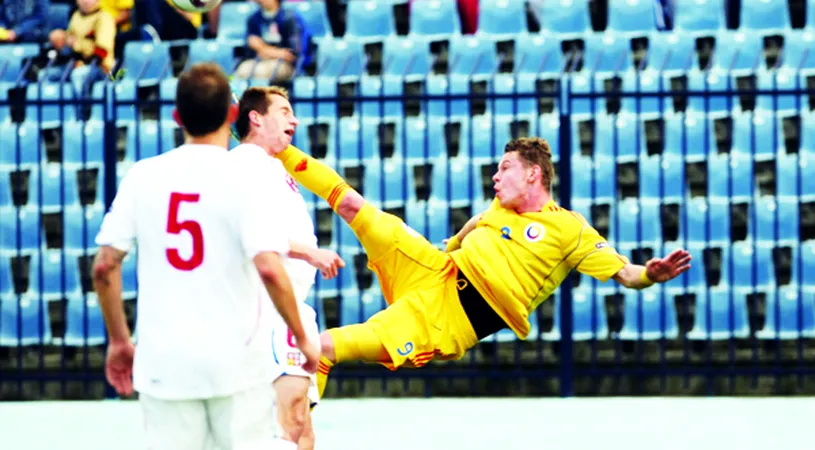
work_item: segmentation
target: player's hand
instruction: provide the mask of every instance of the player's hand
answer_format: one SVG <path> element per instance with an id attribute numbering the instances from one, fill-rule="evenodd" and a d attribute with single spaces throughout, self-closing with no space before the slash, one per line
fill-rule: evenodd
<path id="1" fill-rule="evenodd" d="M 690 269 L 691 254 L 683 249 L 677 249 L 664 258 L 653 258 L 646 263 L 646 274 L 650 280 L 660 283 L 666 282 L 675 278 Z"/>
<path id="2" fill-rule="evenodd" d="M 318 367 L 321 354 L 320 348 L 309 340 L 303 342 L 297 341 L 297 346 L 306 358 L 306 362 L 302 365 L 303 369 L 309 373 L 316 373 Z"/>
<path id="3" fill-rule="evenodd" d="M 119 395 L 126 396 L 132 395 L 133 391 L 132 373 L 135 348 L 133 344 L 129 342 L 117 343 L 111 342 L 108 347 L 105 370 L 107 380 L 114 388 Z"/>
<path id="4" fill-rule="evenodd" d="M 337 276 L 339 269 L 345 267 L 345 263 L 337 253 L 331 250 L 317 248 L 310 251 L 309 253 L 307 262 L 320 271 L 324 279 L 328 280 Z"/>

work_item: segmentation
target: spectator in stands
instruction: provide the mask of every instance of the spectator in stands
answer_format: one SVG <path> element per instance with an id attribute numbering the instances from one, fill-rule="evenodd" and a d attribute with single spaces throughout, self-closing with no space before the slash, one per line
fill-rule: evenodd
<path id="1" fill-rule="evenodd" d="M 0 4 L 0 42 L 6 43 L 23 42 L 39 42 L 44 40 L 47 27 L 47 13 L 50 6 L 49 0 L 3 0 Z"/>
<path id="2" fill-rule="evenodd" d="M 282 0 L 256 0 L 261 8 L 247 19 L 247 45 L 250 51 L 248 55 L 251 59 L 244 61 L 238 66 L 235 76 L 245 79 L 254 78 L 268 80 L 273 83 L 283 83 L 292 79 L 299 66 L 307 63 L 308 55 L 309 34 L 301 17 L 296 12 L 285 9 L 281 7 Z"/>
<path id="3" fill-rule="evenodd" d="M 78 9 L 72 15 L 67 30 L 56 29 L 49 34 L 49 40 L 56 53 L 56 64 L 65 63 L 72 59 L 76 61 L 76 66 L 86 65 L 96 61 L 103 73 L 109 73 L 114 64 L 114 45 L 116 33 L 116 26 L 114 18 L 101 7 L 100 0 L 77 0 Z"/>
<path id="4" fill-rule="evenodd" d="M 134 7 L 134 0 L 100 0 L 101 8 L 113 17 L 116 25 L 117 32 L 124 32 L 130 30 L 132 25 L 131 20 L 132 10 Z"/>

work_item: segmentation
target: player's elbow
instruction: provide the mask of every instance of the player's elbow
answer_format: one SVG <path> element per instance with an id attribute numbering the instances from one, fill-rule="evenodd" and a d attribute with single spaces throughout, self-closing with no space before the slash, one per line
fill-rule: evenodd
<path id="1" fill-rule="evenodd" d="M 270 252 L 264 252 L 255 257 L 254 261 L 256 269 L 262 281 L 266 284 L 276 285 L 280 284 L 285 275 L 282 263 L 278 254 Z"/>

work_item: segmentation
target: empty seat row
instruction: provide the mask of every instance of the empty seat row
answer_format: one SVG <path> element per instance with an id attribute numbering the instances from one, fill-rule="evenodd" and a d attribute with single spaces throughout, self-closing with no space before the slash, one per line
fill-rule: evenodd
<path id="1" fill-rule="evenodd" d="M 19 255 L 31 255 L 47 248 L 56 248 L 63 249 L 72 254 L 86 254 L 90 250 L 95 248 L 95 238 L 101 226 L 104 210 L 100 205 L 92 207 L 66 207 L 60 211 L 60 217 L 54 227 L 60 226 L 58 237 L 50 239 L 46 234 L 46 226 L 52 226 L 50 222 L 41 215 L 39 209 L 34 207 L 14 208 L 0 208 L 0 230 L 2 234 L 0 242 L 0 253 L 12 256 Z"/>

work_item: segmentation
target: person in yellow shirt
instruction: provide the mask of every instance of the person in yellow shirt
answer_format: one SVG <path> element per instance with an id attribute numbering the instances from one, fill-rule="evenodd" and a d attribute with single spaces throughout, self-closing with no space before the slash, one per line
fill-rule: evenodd
<path id="1" fill-rule="evenodd" d="M 460 232 L 449 240 L 446 252 L 439 250 L 397 217 L 375 208 L 353 189 L 331 168 L 291 146 L 276 156 L 292 176 L 306 188 L 327 201 L 330 207 L 350 225 L 367 253 L 370 267 L 377 275 L 388 307 L 362 323 L 327 330 L 321 337 L 322 356 L 318 372 L 318 389 L 322 397 L 330 369 L 337 363 L 355 360 L 380 363 L 393 370 L 402 367 L 422 367 L 435 357 L 444 360 L 459 359 L 481 339 L 507 327 L 524 340 L 530 331 L 529 314 L 557 288 L 573 269 L 606 282 L 610 277 L 627 288 L 641 289 L 673 279 L 690 268 L 691 255 L 680 248 L 664 258 L 653 258 L 645 266 L 632 264 L 616 252 L 581 215 L 558 206 L 551 198 L 550 187 L 555 174 L 548 142 L 539 138 L 522 138 L 508 142 L 494 178 L 496 197 L 486 211 L 470 220 Z"/>
<path id="2" fill-rule="evenodd" d="M 77 65 L 85 65 L 95 60 L 99 60 L 99 66 L 104 73 L 109 73 L 115 63 L 114 54 L 114 44 L 116 36 L 116 29 L 114 19 L 106 12 L 101 9 L 100 0 L 77 0 L 77 9 L 71 17 L 67 30 L 53 30 L 48 37 L 52 47 L 62 56 L 56 60 L 58 64 L 65 60 L 73 57 L 77 59 Z"/>
<path id="3" fill-rule="evenodd" d="M 113 17 L 118 32 L 124 32 L 130 30 L 132 26 L 131 19 L 132 10 L 134 7 L 134 0 L 100 0 L 101 9 Z"/>

